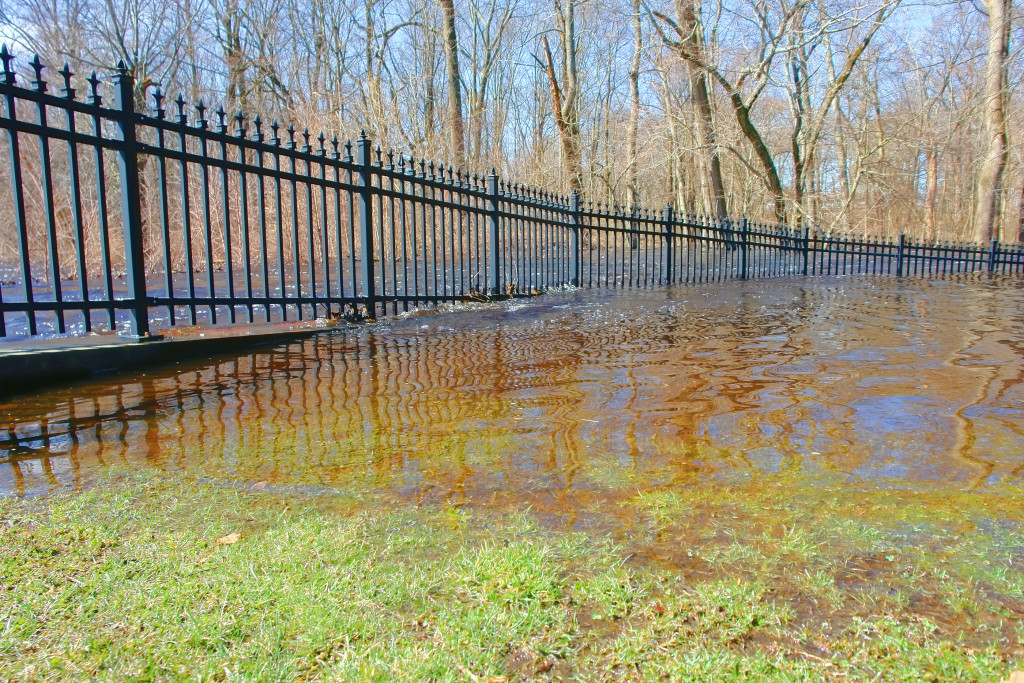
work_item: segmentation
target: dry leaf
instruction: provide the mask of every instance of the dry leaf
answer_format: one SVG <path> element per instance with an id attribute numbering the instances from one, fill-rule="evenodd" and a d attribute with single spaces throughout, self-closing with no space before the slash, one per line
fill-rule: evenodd
<path id="1" fill-rule="evenodd" d="M 1011 672 L 1005 683 L 1024 683 L 1024 671 L 1014 670 L 1016 671 Z"/>
<path id="2" fill-rule="evenodd" d="M 493 677 L 489 677 L 485 679 L 485 683 L 505 683 L 509 680 L 507 676 L 495 676 Z"/>
<path id="3" fill-rule="evenodd" d="M 236 543 L 240 540 L 241 536 L 239 533 L 235 532 L 220 538 L 216 540 L 216 544 L 221 545 L 231 545 Z"/>

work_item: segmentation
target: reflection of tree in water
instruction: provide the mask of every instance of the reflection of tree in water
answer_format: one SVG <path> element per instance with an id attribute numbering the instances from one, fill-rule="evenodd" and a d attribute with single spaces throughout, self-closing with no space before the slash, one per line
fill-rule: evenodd
<path id="1" fill-rule="evenodd" d="M 966 403 L 951 413 L 955 423 L 956 440 L 950 452 L 977 473 L 969 485 L 972 489 L 984 486 L 988 478 L 994 475 L 1020 477 L 1024 472 L 1024 461 L 1002 462 L 993 447 L 985 448 L 978 443 L 980 433 L 987 435 L 978 424 L 987 420 L 998 423 L 1004 431 L 1016 436 L 1016 444 L 1024 435 L 1024 428 L 1018 420 L 1000 418 L 1000 406 L 1012 407 L 1020 402 L 1006 396 L 1024 382 L 1024 340 L 1005 338 L 999 322 L 1006 320 L 1020 329 L 1024 316 L 1007 309 L 1003 293 L 996 287 L 985 287 L 985 296 L 972 298 L 962 312 L 963 327 L 959 328 L 960 342 L 943 362 L 951 372 L 971 376 L 970 391 L 965 393 Z M 974 409 L 992 405 L 995 410 L 980 412 L 978 420 L 970 416 Z M 971 358 L 983 355 L 989 361 L 982 365 L 972 363 Z"/>

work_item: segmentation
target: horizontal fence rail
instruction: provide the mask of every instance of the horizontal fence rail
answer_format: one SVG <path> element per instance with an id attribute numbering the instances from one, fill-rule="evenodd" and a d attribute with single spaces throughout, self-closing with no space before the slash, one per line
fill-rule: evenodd
<path id="1" fill-rule="evenodd" d="M 67 67 L 58 72 L 63 85 L 51 92 L 38 57 L 29 64 L 29 86 L 19 85 L 12 54 L 2 48 L 0 151 L 7 159 L 0 172 L 0 339 L 112 331 L 143 340 L 154 330 L 184 325 L 294 321 L 325 318 L 369 319 L 442 303 L 534 294 L 563 287 L 637 287 L 797 275 L 917 275 L 977 272 L 1020 273 L 1024 267 L 1022 245 L 950 243 L 840 235 L 734 220 L 599 204 L 508 183 L 493 172 L 485 177 L 383 151 L 362 135 L 354 144 L 219 110 L 154 93 L 141 112 L 132 77 L 123 67 L 105 84 L 94 74 L 79 83 Z"/>

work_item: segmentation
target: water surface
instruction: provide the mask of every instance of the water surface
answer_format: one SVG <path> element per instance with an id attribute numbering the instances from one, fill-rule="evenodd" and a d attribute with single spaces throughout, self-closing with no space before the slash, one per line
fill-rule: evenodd
<path id="1" fill-rule="evenodd" d="M 154 368 L 142 374 L 106 376 L 60 388 L 18 395 L 0 402 L 0 492 L 32 495 L 84 485 L 103 464 L 188 472 L 231 482 L 277 487 L 360 488 L 408 501 L 530 506 L 573 522 L 608 502 L 643 491 L 720 481 L 748 482 L 780 477 L 809 486 L 992 490 L 1024 479 L 1024 284 L 1013 278 L 965 277 L 923 280 L 869 279 L 794 279 L 624 291 L 590 290 L 549 294 L 535 299 L 413 315 L 391 322 L 327 333 L 303 341 L 232 356 Z"/>

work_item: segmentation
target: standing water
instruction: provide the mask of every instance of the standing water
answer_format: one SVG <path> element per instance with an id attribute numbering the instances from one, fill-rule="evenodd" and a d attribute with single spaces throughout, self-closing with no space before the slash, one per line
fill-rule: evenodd
<path id="1" fill-rule="evenodd" d="M 359 487 L 387 497 L 423 502 L 529 505 L 574 526 L 622 496 L 718 481 L 738 483 L 782 476 L 806 486 L 839 485 L 926 489 L 982 489 L 1020 483 L 1024 473 L 1024 299 L 1018 278 L 964 278 L 924 280 L 856 279 L 741 282 L 651 290 L 566 292 L 533 299 L 411 315 L 391 322 L 348 329 L 238 356 L 156 367 L 141 374 L 104 376 L 65 387 L 6 398 L 0 406 L 0 492 L 28 495 L 87 485 L 93 472 L 110 465 L 178 471 L 235 483 L 320 490 Z"/>

